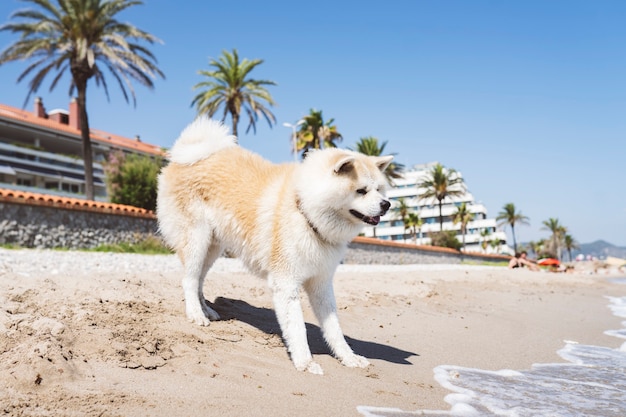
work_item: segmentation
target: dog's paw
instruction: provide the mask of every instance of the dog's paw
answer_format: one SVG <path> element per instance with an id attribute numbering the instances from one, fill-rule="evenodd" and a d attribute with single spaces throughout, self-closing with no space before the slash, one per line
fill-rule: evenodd
<path id="1" fill-rule="evenodd" d="M 186 310 L 186 315 L 189 321 L 197 325 L 202 326 L 210 326 L 210 319 L 208 315 L 204 310 L 206 310 L 202 306 L 198 305 L 194 305 L 192 306 L 188 306 Z"/>
<path id="2" fill-rule="evenodd" d="M 220 320 L 220 317 L 218 313 L 210 307 L 209 306 L 206 302 L 203 302 L 202 307 L 204 314 L 211 321 L 215 321 Z"/>
<path id="3" fill-rule="evenodd" d="M 364 357 L 359 355 L 353 354 L 351 355 L 346 357 L 341 360 L 341 362 L 344 366 L 357 368 L 364 368 L 370 365 L 370 362 Z"/>
<path id="4" fill-rule="evenodd" d="M 209 326 L 211 321 L 216 321 L 220 319 L 220 317 L 218 313 L 210 307 L 208 305 L 203 299 L 198 303 L 191 303 L 186 306 L 186 314 L 189 321 L 197 325 L 204 326 Z"/>
<path id="5" fill-rule="evenodd" d="M 300 371 L 305 371 L 311 373 L 311 374 L 322 375 L 324 374 L 322 368 L 319 364 L 312 360 L 309 361 L 301 365 L 295 364 L 297 370 Z"/>
<path id="6" fill-rule="evenodd" d="M 324 373 L 322 367 L 317 363 L 313 361 L 311 361 L 308 365 L 306 369 L 306 371 L 312 374 L 321 375 L 325 374 Z"/>
<path id="7" fill-rule="evenodd" d="M 188 320 L 193 323 L 200 326 L 209 326 L 211 320 L 204 315 L 205 314 L 201 314 L 199 315 L 187 316 Z"/>

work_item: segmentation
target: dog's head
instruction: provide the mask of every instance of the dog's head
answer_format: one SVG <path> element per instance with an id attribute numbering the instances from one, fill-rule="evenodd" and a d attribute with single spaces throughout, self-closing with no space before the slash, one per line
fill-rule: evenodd
<path id="1" fill-rule="evenodd" d="M 346 197 L 347 209 L 352 218 L 373 226 L 378 225 L 381 216 L 385 215 L 390 207 L 390 203 L 385 197 L 385 192 L 388 184 L 383 172 L 392 160 L 394 156 L 377 157 L 349 154 L 337 160 L 333 169 L 334 174 L 343 184 L 347 193 Z"/>
<path id="2" fill-rule="evenodd" d="M 305 180 L 308 184 L 304 189 L 300 186 L 299 195 L 308 201 L 309 216 L 323 221 L 342 222 L 333 226 L 341 228 L 347 226 L 353 230 L 358 229 L 366 224 L 375 226 L 390 208 L 390 203 L 384 195 L 389 184 L 383 172 L 392 161 L 393 156 L 373 157 L 356 152 L 337 149 L 327 149 L 322 151 L 310 152 L 303 164 L 303 172 L 308 178 L 301 178 L 300 185 Z"/>

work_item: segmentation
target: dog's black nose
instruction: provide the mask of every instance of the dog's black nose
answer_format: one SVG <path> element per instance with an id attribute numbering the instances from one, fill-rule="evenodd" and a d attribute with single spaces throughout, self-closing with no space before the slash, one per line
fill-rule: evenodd
<path id="1" fill-rule="evenodd" d="M 390 202 L 386 200 L 382 200 L 384 201 L 381 201 L 380 206 L 384 214 L 385 213 L 386 213 L 390 207 Z"/>

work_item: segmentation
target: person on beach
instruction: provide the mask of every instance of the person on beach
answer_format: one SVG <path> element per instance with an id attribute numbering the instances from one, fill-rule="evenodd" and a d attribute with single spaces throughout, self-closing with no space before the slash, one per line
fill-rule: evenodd
<path id="1" fill-rule="evenodd" d="M 510 261 L 508 267 L 510 269 L 518 268 L 527 267 L 531 270 L 538 271 L 539 267 L 531 261 L 527 259 L 527 251 L 523 251 L 520 253 L 516 253 L 514 257 Z"/>

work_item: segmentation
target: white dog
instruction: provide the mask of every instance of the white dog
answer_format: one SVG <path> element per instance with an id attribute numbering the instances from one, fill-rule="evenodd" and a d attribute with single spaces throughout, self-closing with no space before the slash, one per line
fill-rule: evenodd
<path id="1" fill-rule="evenodd" d="M 384 195 L 387 182 L 383 172 L 394 157 L 371 157 L 358 153 L 334 148 L 310 152 L 301 164 L 275 165 L 238 146 L 235 139 L 221 123 L 201 117 L 186 128 L 171 149 L 170 163 L 159 176 L 157 213 L 160 230 L 166 242 L 176 251 L 184 267 L 183 285 L 187 318 L 204 327 L 220 316 L 206 304 L 203 294 L 203 282 L 208 270 L 224 249 L 238 256 L 252 272 L 267 278 L 273 293 L 273 303 L 284 340 L 296 369 L 322 375 L 322 368 L 313 361 L 307 341 L 305 324 L 299 298 L 300 287 L 305 289 L 329 347 L 342 364 L 351 367 L 366 367 L 370 363 L 363 357 L 355 354 L 345 340 L 337 316 L 332 280 L 336 267 L 344 255 L 348 242 L 356 236 L 365 223 L 376 225 L 391 205 Z"/>

